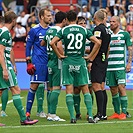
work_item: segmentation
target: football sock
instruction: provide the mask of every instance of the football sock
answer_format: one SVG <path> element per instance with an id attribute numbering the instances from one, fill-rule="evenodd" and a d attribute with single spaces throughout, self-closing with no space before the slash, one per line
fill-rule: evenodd
<path id="1" fill-rule="evenodd" d="M 37 91 L 36 92 L 37 106 L 37 111 L 38 113 L 43 112 L 43 108 L 44 96 L 44 84 L 40 84 L 38 87 Z"/>
<path id="2" fill-rule="evenodd" d="M 5 111 L 6 109 L 7 104 L 8 100 L 8 89 L 4 89 L 6 90 L 3 90 L 1 98 L 2 108 L 1 110 Z"/>
<path id="3" fill-rule="evenodd" d="M 50 101 L 50 114 L 56 114 L 56 110 L 58 102 L 58 98 L 61 90 L 60 89 L 56 89 L 51 92 Z"/>
<path id="4" fill-rule="evenodd" d="M 98 113 L 101 117 L 103 114 L 103 107 L 104 97 L 102 91 L 103 90 L 100 90 L 95 92 L 97 106 L 97 115 Z"/>
<path id="5" fill-rule="evenodd" d="M 112 105 L 113 103 L 115 113 L 120 114 L 120 102 L 119 93 L 115 94 L 117 95 L 112 96 Z"/>
<path id="6" fill-rule="evenodd" d="M 74 94 L 73 97 L 74 102 L 74 106 L 76 113 L 77 114 L 81 114 L 80 111 L 80 100 L 81 102 L 80 94 Z"/>
<path id="7" fill-rule="evenodd" d="M 26 112 L 29 112 L 30 114 L 32 106 L 34 101 L 35 95 L 36 90 L 32 90 L 30 87 L 28 94 L 27 99 Z"/>
<path id="8" fill-rule="evenodd" d="M 103 116 L 106 116 L 106 112 L 107 104 L 108 97 L 107 96 L 106 90 L 103 90 L 102 92 L 104 97 L 103 108 Z"/>
<path id="9" fill-rule="evenodd" d="M 25 112 L 24 111 L 24 107 L 22 105 L 21 98 L 20 100 L 20 96 L 21 95 L 17 94 L 12 96 L 14 105 L 18 112 L 21 120 L 22 121 L 26 120 Z"/>
<path id="10" fill-rule="evenodd" d="M 48 113 L 50 113 L 50 103 L 51 91 L 49 90 L 47 90 L 47 105 Z"/>
<path id="11" fill-rule="evenodd" d="M 75 119 L 74 110 L 74 104 L 73 95 L 71 94 L 66 94 L 66 102 L 68 110 L 70 114 L 70 119 Z"/>
<path id="12" fill-rule="evenodd" d="M 88 115 L 90 115 L 88 116 L 93 118 L 92 109 L 92 99 L 90 93 L 86 93 L 85 95 L 84 93 L 84 102 L 86 106 Z"/>
<path id="13" fill-rule="evenodd" d="M 122 113 L 126 114 L 127 110 L 128 100 L 127 96 L 120 96 L 120 101 L 121 105 Z"/>

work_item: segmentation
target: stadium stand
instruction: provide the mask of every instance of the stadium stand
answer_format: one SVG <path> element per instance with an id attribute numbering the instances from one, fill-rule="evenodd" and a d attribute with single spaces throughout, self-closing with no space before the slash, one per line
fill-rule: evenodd
<path id="1" fill-rule="evenodd" d="M 22 42 L 16 42 L 13 48 L 14 53 L 15 61 L 21 61 L 19 62 L 24 61 L 25 61 L 25 57 L 26 59 L 25 54 L 25 50 L 24 43 Z"/>
<path id="2" fill-rule="evenodd" d="M 55 10 L 56 8 L 60 10 L 65 12 L 69 10 L 70 7 L 70 3 L 71 4 L 77 5 L 77 0 L 62 0 L 64 1 L 60 0 L 56 1 L 54 0 L 50 0 L 50 1 L 54 7 Z"/>

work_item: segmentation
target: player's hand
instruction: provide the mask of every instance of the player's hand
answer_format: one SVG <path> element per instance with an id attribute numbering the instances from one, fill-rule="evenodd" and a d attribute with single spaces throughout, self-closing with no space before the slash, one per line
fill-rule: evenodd
<path id="1" fill-rule="evenodd" d="M 36 69 L 34 65 L 32 63 L 28 63 L 27 66 L 27 72 L 29 75 L 33 75 Z"/>
<path id="2" fill-rule="evenodd" d="M 13 69 L 16 75 L 17 75 L 17 69 L 15 65 L 13 68 Z"/>
<path id="3" fill-rule="evenodd" d="M 29 75 L 33 75 L 36 69 L 34 65 L 32 64 L 31 59 L 28 59 L 26 60 L 27 64 L 27 72 Z"/>
<path id="4" fill-rule="evenodd" d="M 9 70 L 5 69 L 3 71 L 3 79 L 7 81 L 9 78 L 8 71 Z"/>
<path id="5" fill-rule="evenodd" d="M 89 63 L 87 67 L 89 72 L 91 71 L 92 63 Z"/>
<path id="6" fill-rule="evenodd" d="M 59 59 L 63 59 L 67 57 L 68 56 L 61 55 L 61 53 L 58 57 Z"/>
<path id="7" fill-rule="evenodd" d="M 126 66 L 126 72 L 130 72 L 131 70 L 131 63 L 128 63 Z"/>
<path id="8" fill-rule="evenodd" d="M 83 58 L 88 61 L 90 59 L 89 54 L 88 56 L 84 56 Z"/>

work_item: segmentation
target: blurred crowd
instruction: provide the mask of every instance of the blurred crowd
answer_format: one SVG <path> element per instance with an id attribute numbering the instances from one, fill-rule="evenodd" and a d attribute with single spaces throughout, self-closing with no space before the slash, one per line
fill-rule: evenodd
<path id="1" fill-rule="evenodd" d="M 87 27 L 85 27 L 89 29 L 92 28 L 94 26 L 93 21 L 93 16 L 96 11 L 101 8 L 105 8 L 107 10 L 108 14 L 108 18 L 107 23 L 109 27 L 110 18 L 115 15 L 119 16 L 121 20 L 121 29 L 122 29 L 130 33 L 132 41 L 133 43 L 133 0 L 77 0 L 77 4 L 70 4 L 70 6 L 69 10 L 74 10 L 77 12 L 78 16 L 82 16 L 86 18 Z M 38 11 L 42 8 L 46 7 L 50 9 L 53 17 L 53 21 L 52 21 L 51 25 L 54 25 L 54 16 L 59 10 L 55 5 L 54 7 L 54 3 L 51 3 L 50 0 L 11 0 L 11 2 L 6 6 L 5 7 L 4 0 L 0 0 L 0 15 L 1 15 L 8 10 L 13 10 L 18 16 L 17 20 L 17 24 L 15 28 L 14 29 L 13 40 L 14 44 L 16 41 L 23 41 L 25 47 L 25 39 L 27 34 L 30 29 L 31 28 L 37 24 L 38 24 Z M 24 2 L 26 2 L 26 7 L 23 5 L 25 5 Z"/>

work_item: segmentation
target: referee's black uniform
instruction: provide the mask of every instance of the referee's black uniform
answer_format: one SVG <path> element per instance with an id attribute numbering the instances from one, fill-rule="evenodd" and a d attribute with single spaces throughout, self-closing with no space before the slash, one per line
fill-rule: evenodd
<path id="1" fill-rule="evenodd" d="M 109 44 L 110 44 L 111 36 L 109 29 L 103 24 L 99 24 L 99 25 L 95 27 L 93 33 L 96 38 L 97 36 L 97 39 L 102 40 L 101 45 L 101 46 L 97 55 L 93 61 L 90 74 L 91 76 L 91 80 L 93 86 L 93 83 L 97 83 L 101 84 L 102 87 L 102 82 L 105 82 L 106 73 L 107 65 L 108 67 L 107 55 Z M 107 115 L 106 117 L 106 107 L 107 99 L 107 95 L 105 90 L 101 91 L 103 90 L 97 90 L 97 92 L 94 88 L 96 98 L 97 106 L 97 113 L 94 117 L 95 119 L 102 120 L 106 119 Z M 92 51 L 94 45 L 92 42 L 91 45 L 91 49 Z"/>
<path id="2" fill-rule="evenodd" d="M 93 35 L 97 37 L 97 39 L 103 40 L 102 41 L 102 43 L 98 53 L 96 57 L 93 61 L 91 69 L 91 82 L 94 83 L 98 83 L 102 84 L 100 83 L 105 82 L 106 71 L 108 63 L 107 61 L 107 57 L 108 47 L 110 43 L 111 37 L 110 31 L 108 29 L 104 24 L 100 24 L 94 28 Z M 95 44 L 91 43 L 91 51 L 92 49 L 94 45 Z"/>

